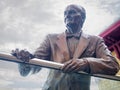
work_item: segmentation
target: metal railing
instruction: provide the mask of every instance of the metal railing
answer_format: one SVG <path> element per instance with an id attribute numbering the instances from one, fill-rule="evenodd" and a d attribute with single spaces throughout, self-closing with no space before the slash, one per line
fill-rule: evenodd
<path id="1" fill-rule="evenodd" d="M 0 53 L 0 60 L 2 60 L 12 62 L 21 63 L 25 63 L 39 66 L 43 67 L 48 68 L 59 70 L 61 69 L 59 68 L 63 66 L 63 64 L 50 61 L 39 59 L 36 58 L 32 59 L 28 62 L 24 62 L 9 54 L 6 54 Z M 120 77 L 118 76 L 107 75 L 97 74 L 89 74 L 81 71 L 76 73 L 81 74 L 91 76 L 102 78 L 113 80 L 120 81 Z"/>

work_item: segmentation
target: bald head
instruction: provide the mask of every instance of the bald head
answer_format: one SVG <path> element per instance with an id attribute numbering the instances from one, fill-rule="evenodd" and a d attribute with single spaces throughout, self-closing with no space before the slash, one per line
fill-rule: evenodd
<path id="1" fill-rule="evenodd" d="M 83 23 L 84 23 L 84 22 L 86 18 L 86 13 L 85 9 L 81 6 L 80 5 L 70 4 L 72 5 L 68 5 L 65 10 L 68 8 L 73 8 L 77 10 L 81 15 Z"/>
<path id="2" fill-rule="evenodd" d="M 65 10 L 64 13 L 64 21 L 66 25 L 66 26 L 68 29 L 69 30 L 73 33 L 76 33 L 80 31 L 82 27 L 86 17 L 86 13 L 84 8 L 81 6 L 76 5 L 72 4 L 70 5 L 68 5 Z"/>

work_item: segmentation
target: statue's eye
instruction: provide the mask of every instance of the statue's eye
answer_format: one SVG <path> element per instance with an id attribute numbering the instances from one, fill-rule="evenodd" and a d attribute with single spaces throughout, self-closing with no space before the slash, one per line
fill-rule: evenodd
<path id="1" fill-rule="evenodd" d="M 72 10 L 68 12 L 70 13 L 68 14 L 75 14 L 77 12 L 73 10 Z"/>
<path id="2" fill-rule="evenodd" d="M 70 11 L 65 11 L 64 14 L 65 15 L 75 14 L 77 12 L 74 10 L 68 10 Z"/>

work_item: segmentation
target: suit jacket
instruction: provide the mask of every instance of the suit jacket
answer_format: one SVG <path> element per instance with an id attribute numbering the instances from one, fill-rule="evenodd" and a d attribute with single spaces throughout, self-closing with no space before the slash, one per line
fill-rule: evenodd
<path id="1" fill-rule="evenodd" d="M 74 59 L 81 59 L 81 58 L 87 61 L 90 64 L 85 66 L 86 69 L 90 69 L 88 73 L 95 74 L 104 74 L 115 75 L 117 72 L 119 68 L 118 69 L 118 64 L 115 59 L 111 54 L 111 53 L 108 49 L 104 43 L 103 39 L 97 36 L 85 35 L 87 34 L 82 33 L 76 50 L 73 56 Z M 70 60 L 70 56 L 66 39 L 66 34 L 64 33 L 60 34 L 49 34 L 41 45 L 36 51 L 34 55 L 37 58 L 48 60 L 60 63 L 63 63 L 69 60 Z M 56 70 L 51 70 L 48 76 L 48 78 L 43 89 L 44 90 L 89 90 L 90 84 L 90 77 L 88 76 L 79 75 L 75 74 L 66 74 Z"/>
<path id="2" fill-rule="evenodd" d="M 80 38 L 79 41 L 77 48 L 74 53 L 73 58 L 78 59 L 82 58 L 88 62 L 90 64 L 84 67 L 87 69 L 89 69 L 89 72 L 87 73 L 96 74 L 104 74 L 115 75 L 116 72 L 117 74 L 118 68 L 118 64 L 115 59 L 111 54 L 111 53 L 108 49 L 104 43 L 104 42 L 101 37 L 95 36 L 87 35 L 83 33 L 82 33 Z M 45 40 L 42 44 L 41 47 L 38 48 L 35 53 L 35 57 L 49 60 L 54 61 L 59 63 L 63 63 L 69 60 L 70 60 L 70 56 L 66 39 L 66 34 L 64 33 L 60 34 L 51 34 L 47 36 Z M 75 74 L 65 74 L 60 71 L 55 70 L 51 70 L 47 80 L 43 89 L 44 90 L 89 90 L 90 84 L 90 77 L 88 76 L 79 75 Z"/>

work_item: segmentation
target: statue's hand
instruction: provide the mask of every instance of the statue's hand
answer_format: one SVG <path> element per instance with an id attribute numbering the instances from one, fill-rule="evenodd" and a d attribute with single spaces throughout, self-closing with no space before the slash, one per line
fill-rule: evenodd
<path id="1" fill-rule="evenodd" d="M 68 72 L 66 73 L 72 72 L 85 71 L 86 71 L 86 67 L 88 67 L 88 65 L 87 61 L 86 61 L 82 59 L 72 59 L 64 63 L 63 67 L 61 67 L 61 70 L 64 72 Z"/>
<path id="2" fill-rule="evenodd" d="M 13 52 L 11 54 L 17 58 L 23 61 L 24 62 L 29 62 L 30 58 L 31 59 L 35 57 L 31 54 L 29 54 L 31 53 L 25 50 L 22 50 L 16 49 L 11 51 Z"/>

